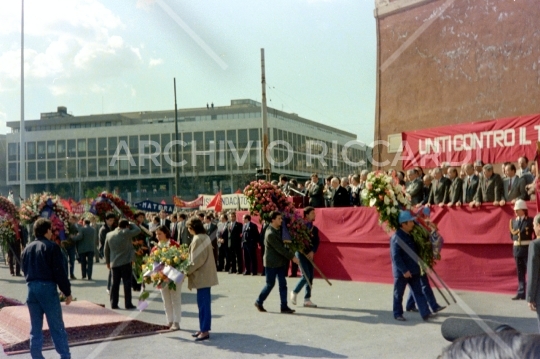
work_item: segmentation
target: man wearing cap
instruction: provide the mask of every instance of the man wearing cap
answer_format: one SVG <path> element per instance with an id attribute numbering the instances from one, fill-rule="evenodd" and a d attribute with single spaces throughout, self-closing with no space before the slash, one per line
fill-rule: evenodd
<path id="1" fill-rule="evenodd" d="M 470 203 L 470 207 L 479 207 L 483 203 L 493 203 L 494 206 L 504 205 L 505 203 L 502 177 L 498 174 L 494 173 L 492 164 L 486 164 L 483 169 L 483 175 L 480 179 L 477 191 L 472 202 Z"/>
<path id="2" fill-rule="evenodd" d="M 509 225 L 511 238 L 513 242 L 513 252 L 517 268 L 518 284 L 518 288 L 516 296 L 511 299 L 514 300 L 525 300 L 525 295 L 526 282 L 525 278 L 527 267 L 527 261 L 529 244 L 531 243 L 532 237 L 534 231 L 532 218 L 528 218 L 528 211 L 526 202 L 522 200 L 516 200 L 514 207 L 516 217 L 511 219 Z"/>
<path id="3" fill-rule="evenodd" d="M 390 243 L 393 277 L 394 275 L 393 310 L 394 318 L 399 321 L 403 321 L 407 320 L 403 316 L 403 308 L 402 304 L 405 287 L 409 284 L 418 307 L 421 316 L 426 321 L 435 314 L 430 313 L 426 300 L 422 292 L 420 277 L 421 274 L 418 262 L 417 251 L 411 232 L 415 224 L 414 219 L 410 211 L 400 211 L 398 219 L 400 227 L 391 238 Z"/>

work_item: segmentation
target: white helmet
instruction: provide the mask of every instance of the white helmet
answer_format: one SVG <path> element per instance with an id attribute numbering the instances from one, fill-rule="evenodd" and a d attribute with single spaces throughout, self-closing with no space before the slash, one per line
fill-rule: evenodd
<path id="1" fill-rule="evenodd" d="M 528 209 L 527 205 L 525 201 L 521 199 L 520 199 L 516 201 L 514 206 L 514 210 L 526 210 Z"/>

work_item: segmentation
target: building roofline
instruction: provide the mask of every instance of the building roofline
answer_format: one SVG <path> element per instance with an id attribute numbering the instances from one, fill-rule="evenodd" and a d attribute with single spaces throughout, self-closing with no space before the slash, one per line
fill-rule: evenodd
<path id="1" fill-rule="evenodd" d="M 170 110 L 146 111 L 89 115 L 65 117 L 60 114 L 56 117 L 52 117 L 51 113 L 47 113 L 48 117 L 36 120 L 25 120 L 25 125 L 44 124 L 44 125 L 77 124 L 84 123 L 90 121 L 99 122 L 118 121 L 122 121 L 128 125 L 140 124 L 144 119 L 155 119 L 161 116 L 167 118 L 174 114 L 174 109 Z M 252 100 L 231 100 L 231 105 L 208 108 L 196 108 L 178 109 L 178 117 L 185 117 L 217 114 L 240 113 L 244 113 L 257 112 L 261 112 L 260 103 Z M 267 113 L 281 116 L 293 120 L 325 130 L 334 132 L 349 137 L 357 138 L 356 134 L 352 133 L 311 120 L 302 117 L 295 113 L 289 113 L 269 107 Z M 15 129 L 20 129 L 20 121 L 8 121 L 5 126 Z M 235 102 L 245 101 L 247 102 L 235 104 Z"/>

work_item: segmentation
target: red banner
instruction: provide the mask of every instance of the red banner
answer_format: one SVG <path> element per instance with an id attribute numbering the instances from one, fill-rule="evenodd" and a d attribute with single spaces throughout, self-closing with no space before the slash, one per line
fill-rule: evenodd
<path id="1" fill-rule="evenodd" d="M 194 200 L 189 202 L 186 202 L 175 196 L 173 196 L 174 205 L 177 207 L 184 208 L 197 208 L 203 204 L 203 197 L 202 195 L 201 195 Z"/>
<path id="2" fill-rule="evenodd" d="M 502 163 L 507 161 L 516 162 L 519 157 L 524 155 L 533 160 L 536 150 L 536 141 L 540 140 L 540 114 L 535 115 L 507 118 L 439 127 L 402 133 L 403 151 L 401 159 L 403 163 L 403 168 L 407 169 L 417 166 L 430 168 L 437 167 L 444 162 L 448 162 L 453 166 L 459 166 L 464 163 L 471 163 L 477 160 L 481 160 L 485 163 Z"/>

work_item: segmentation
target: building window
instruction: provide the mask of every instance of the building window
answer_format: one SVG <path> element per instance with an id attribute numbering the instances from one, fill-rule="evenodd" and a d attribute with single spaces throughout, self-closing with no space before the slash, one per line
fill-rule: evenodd
<path id="1" fill-rule="evenodd" d="M 48 161 L 47 164 L 47 178 L 50 179 L 56 179 L 56 162 L 54 161 Z"/>
<path id="2" fill-rule="evenodd" d="M 59 159 L 57 162 L 57 175 L 58 179 L 67 179 L 66 160 L 62 159 Z"/>
<path id="3" fill-rule="evenodd" d="M 78 157 L 86 157 L 86 139 L 78 139 L 77 142 L 77 147 Z"/>
<path id="4" fill-rule="evenodd" d="M 136 156 L 133 156 L 134 162 L 135 160 L 135 164 L 134 166 L 130 164 L 129 166 L 130 170 L 130 174 L 133 175 L 138 175 L 139 173 L 138 160 L 138 156 L 134 155 Z"/>
<path id="5" fill-rule="evenodd" d="M 65 158 L 66 156 L 66 145 L 65 140 L 60 140 L 58 141 L 57 142 L 57 158 Z"/>
<path id="6" fill-rule="evenodd" d="M 34 162 L 28 162 L 27 169 L 27 179 L 30 180 L 36 180 L 36 163 Z"/>
<path id="7" fill-rule="evenodd" d="M 76 140 L 72 139 L 74 140 L 68 140 L 67 143 L 67 157 L 75 158 L 77 153 L 76 148 Z"/>
<path id="8" fill-rule="evenodd" d="M 45 180 L 46 178 L 46 162 L 44 161 L 40 161 L 42 162 L 37 162 L 37 176 L 38 180 Z M 38 147 L 39 149 L 39 144 Z"/>
<path id="9" fill-rule="evenodd" d="M 119 163 L 120 161 L 116 160 L 118 161 L 115 161 L 114 165 L 111 166 L 109 161 L 108 169 L 109 167 L 109 176 L 116 176 L 118 175 Z M 110 159 L 109 160 L 110 162 Z"/>
<path id="10" fill-rule="evenodd" d="M 42 160 L 46 158 L 46 145 L 44 141 L 41 141 L 37 143 L 37 159 L 38 159 Z"/>
<path id="11" fill-rule="evenodd" d="M 196 142 L 196 149 L 197 151 L 201 151 L 204 149 L 204 145 L 203 132 L 194 132 L 194 134 L 193 141 Z"/>
<path id="12" fill-rule="evenodd" d="M 94 157 L 93 159 L 88 159 L 88 177 L 96 177 L 97 175 L 97 161 Z"/>
<path id="13" fill-rule="evenodd" d="M 27 145 L 27 159 L 31 160 L 35 160 L 36 158 L 36 143 L 34 142 L 28 142 Z"/>
<path id="14" fill-rule="evenodd" d="M 98 138 L 98 156 L 106 156 L 107 154 L 107 138 Z"/>
<path id="15" fill-rule="evenodd" d="M 238 131 L 238 148 L 243 149 L 246 147 L 247 147 L 248 141 L 248 133 L 246 129 L 241 129 L 239 130 Z"/>
<path id="16" fill-rule="evenodd" d="M 79 162 L 78 173 L 79 178 L 83 178 L 87 177 L 87 168 L 86 159 L 81 159 L 77 162 Z"/>
<path id="17" fill-rule="evenodd" d="M 129 171 L 129 165 L 130 165 L 129 161 L 125 160 L 118 161 L 119 163 L 119 174 L 122 175 L 128 175 Z"/>
<path id="18" fill-rule="evenodd" d="M 107 160 L 106 158 L 99 158 L 98 161 L 98 175 L 101 177 L 106 177 L 108 174 L 107 169 L 108 165 Z"/>
<path id="19" fill-rule="evenodd" d="M 96 144 L 96 140 L 95 138 L 91 138 L 87 140 L 88 151 L 88 155 L 89 157 L 93 157 L 96 156 L 97 150 Z"/>
<path id="20" fill-rule="evenodd" d="M 118 143 L 118 141 L 117 137 L 109 137 L 108 140 L 108 145 L 109 155 L 114 155 L 116 151 Z"/>
<path id="21" fill-rule="evenodd" d="M 8 166 L 8 180 L 11 181 L 17 181 L 18 179 L 18 163 L 9 163 Z"/>
<path id="22" fill-rule="evenodd" d="M 167 174 L 171 173 L 171 162 L 168 160 L 170 159 L 174 157 L 170 156 L 169 155 L 169 159 L 167 159 L 165 155 L 162 155 L 161 158 L 161 166 L 162 164 L 161 170 L 163 174 Z"/>
<path id="23" fill-rule="evenodd" d="M 129 136 L 129 149 L 132 155 L 138 154 L 139 144 L 138 136 Z"/>
<path id="24" fill-rule="evenodd" d="M 47 141 L 47 158 L 50 159 L 55 159 L 56 157 L 56 142 L 54 141 Z"/>

